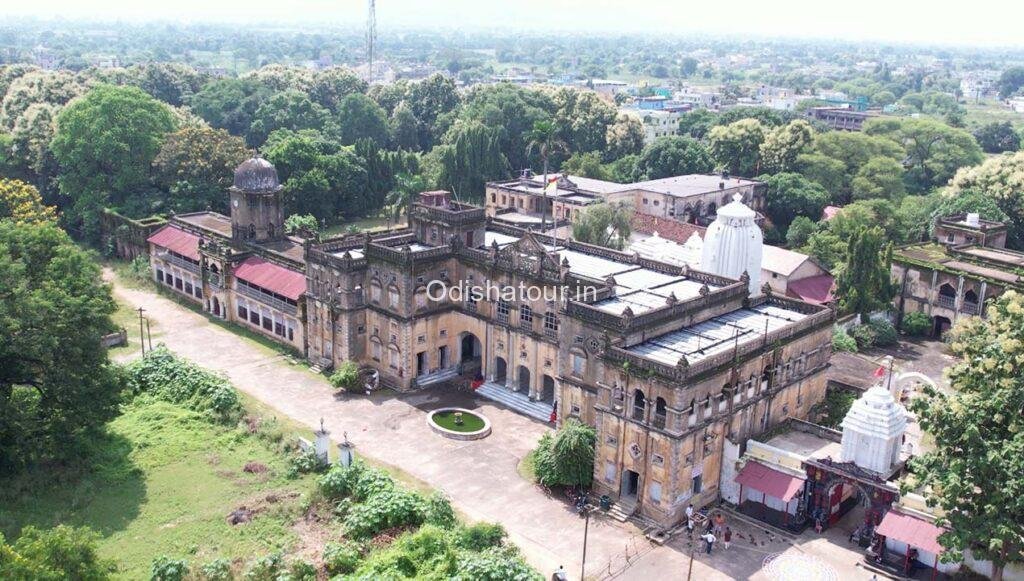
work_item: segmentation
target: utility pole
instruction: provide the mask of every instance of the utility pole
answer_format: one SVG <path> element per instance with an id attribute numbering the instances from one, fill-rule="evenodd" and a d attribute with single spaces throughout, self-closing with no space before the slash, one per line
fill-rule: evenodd
<path id="1" fill-rule="evenodd" d="M 139 314 L 140 343 L 142 350 L 142 355 L 145 356 L 146 351 L 144 327 L 144 321 L 143 314 L 144 310 L 141 306 L 137 310 Z"/>
<path id="2" fill-rule="evenodd" d="M 583 545 L 580 580 L 583 581 L 585 578 L 585 569 L 587 545 L 589 525 L 590 513 L 586 506 L 585 500 L 583 509 L 585 518 L 585 525 L 583 541 Z"/>
<path id="3" fill-rule="evenodd" d="M 149 345 L 150 352 L 154 351 L 153 350 L 151 332 L 150 325 L 150 321 L 147 316 L 146 321 L 146 329 L 147 337 Z"/>
<path id="4" fill-rule="evenodd" d="M 372 84 L 374 80 L 374 54 L 376 38 L 375 0 L 368 0 L 367 40 L 368 74 L 367 80 L 368 84 Z"/>

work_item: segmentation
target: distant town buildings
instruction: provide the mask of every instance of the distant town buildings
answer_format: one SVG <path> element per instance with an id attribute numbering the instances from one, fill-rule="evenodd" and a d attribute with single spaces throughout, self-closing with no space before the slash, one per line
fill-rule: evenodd
<path id="1" fill-rule="evenodd" d="M 861 131 L 864 122 L 873 115 L 866 111 L 859 111 L 852 107 L 845 106 L 841 107 L 814 107 L 807 110 L 806 115 L 810 119 L 821 122 L 836 130 L 851 131 Z"/>

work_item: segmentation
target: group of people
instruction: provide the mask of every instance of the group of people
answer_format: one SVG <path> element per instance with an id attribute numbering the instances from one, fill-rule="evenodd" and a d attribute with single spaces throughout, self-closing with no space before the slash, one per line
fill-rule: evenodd
<path id="1" fill-rule="evenodd" d="M 707 519 L 707 526 L 704 534 L 699 536 L 705 543 L 705 552 L 710 555 L 715 544 L 721 538 L 725 549 L 729 549 L 732 537 L 732 532 L 730 527 L 725 524 L 725 516 L 720 512 L 716 512 L 713 517 Z M 689 537 L 692 539 L 695 525 L 694 518 L 694 509 L 692 503 L 686 508 L 687 529 Z"/>

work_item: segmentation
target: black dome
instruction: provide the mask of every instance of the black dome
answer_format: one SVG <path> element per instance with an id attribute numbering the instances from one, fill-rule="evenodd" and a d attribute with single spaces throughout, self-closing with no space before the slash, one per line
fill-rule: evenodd
<path id="1" fill-rule="evenodd" d="M 263 192 L 269 193 L 278 191 L 281 187 L 276 169 L 271 163 L 262 157 L 256 156 L 245 161 L 235 169 L 233 183 L 233 187 L 241 191 L 258 193 Z"/>

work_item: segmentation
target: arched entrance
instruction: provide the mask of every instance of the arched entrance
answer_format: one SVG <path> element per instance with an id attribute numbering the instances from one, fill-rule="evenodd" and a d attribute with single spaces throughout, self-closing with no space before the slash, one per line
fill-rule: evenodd
<path id="1" fill-rule="evenodd" d="M 212 311 L 214 315 L 220 317 L 222 316 L 221 311 L 221 306 L 218 298 L 215 295 L 212 300 Z"/>
<path id="2" fill-rule="evenodd" d="M 495 369 L 493 378 L 494 382 L 504 386 L 507 380 L 507 362 L 501 357 L 497 357 L 495 360 Z"/>
<path id="3" fill-rule="evenodd" d="M 933 330 L 932 334 L 934 338 L 941 339 L 944 334 L 951 328 L 952 324 L 951 320 L 949 318 L 941 316 L 935 316 L 933 319 Z"/>
<path id="4" fill-rule="evenodd" d="M 526 393 L 530 393 L 531 383 L 531 374 L 529 370 L 526 366 L 520 365 L 517 370 L 517 382 L 515 388 L 516 391 L 525 391 Z"/>
<path id="5" fill-rule="evenodd" d="M 472 333 L 466 332 L 461 335 L 460 346 L 460 362 L 464 363 L 474 361 L 479 361 L 482 356 L 482 345 L 479 339 Z"/>
<path id="6" fill-rule="evenodd" d="M 620 499 L 624 501 L 635 501 L 639 490 L 640 476 L 638 473 L 632 470 L 625 470 L 622 475 L 620 494 Z"/>
<path id="7" fill-rule="evenodd" d="M 542 378 L 542 386 L 539 400 L 548 403 L 553 403 L 554 400 L 555 384 L 554 378 L 546 374 Z"/>

